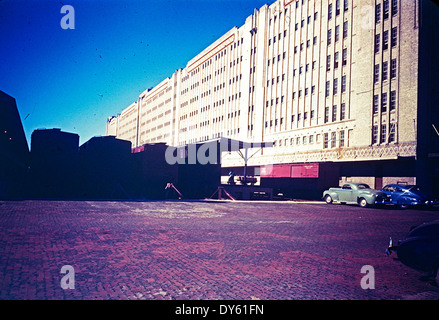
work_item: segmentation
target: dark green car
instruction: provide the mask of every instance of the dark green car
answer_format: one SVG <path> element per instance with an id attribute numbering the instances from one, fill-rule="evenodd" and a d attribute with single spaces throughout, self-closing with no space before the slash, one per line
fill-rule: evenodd
<path id="1" fill-rule="evenodd" d="M 335 188 L 331 188 L 323 192 L 323 198 L 327 204 L 331 204 L 334 202 L 340 202 L 341 204 L 350 203 L 358 204 L 362 207 L 366 207 L 371 205 L 380 204 L 386 204 L 390 202 L 390 198 L 383 191 L 371 189 L 368 184 L 360 183 L 346 183 L 341 187 Z"/>

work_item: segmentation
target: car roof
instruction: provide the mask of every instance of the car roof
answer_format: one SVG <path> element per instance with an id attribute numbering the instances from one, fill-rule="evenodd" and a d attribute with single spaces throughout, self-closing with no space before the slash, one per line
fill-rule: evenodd
<path id="1" fill-rule="evenodd" d="M 348 184 L 355 185 L 363 185 L 361 184 L 365 185 L 369 185 L 367 183 L 359 182 L 347 182 L 342 185 Z"/>
<path id="2" fill-rule="evenodd" d="M 395 187 L 399 187 L 405 189 L 407 189 L 415 186 L 416 185 L 412 185 L 398 184 L 388 184 L 384 187 L 390 186 Z"/>
<path id="3" fill-rule="evenodd" d="M 344 182 L 342 186 L 347 185 L 345 184 L 352 185 L 356 186 L 361 185 L 365 185 L 369 186 L 369 184 L 361 182 L 357 183 L 358 182 L 347 182 L 345 183 Z"/>

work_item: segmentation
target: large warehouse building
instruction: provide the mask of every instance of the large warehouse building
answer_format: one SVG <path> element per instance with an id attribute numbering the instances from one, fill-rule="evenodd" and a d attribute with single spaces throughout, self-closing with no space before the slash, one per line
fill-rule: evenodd
<path id="1" fill-rule="evenodd" d="M 248 142 L 275 142 L 274 148 L 265 148 L 249 160 L 250 173 L 260 177 L 262 183 L 268 181 L 298 189 L 320 190 L 336 183 L 360 180 L 378 189 L 388 183 L 418 183 L 438 195 L 439 119 L 439 6 L 432 0 L 279 0 L 254 11 L 241 27 L 234 27 L 171 76 L 153 88 L 142 93 L 137 100 L 118 115 L 108 118 L 106 134 L 130 141 L 134 147 L 161 142 L 174 146 L 196 143 L 224 137 Z M 239 173 L 244 164 L 238 154 L 225 152 L 222 158 L 224 173 L 232 168 Z"/>

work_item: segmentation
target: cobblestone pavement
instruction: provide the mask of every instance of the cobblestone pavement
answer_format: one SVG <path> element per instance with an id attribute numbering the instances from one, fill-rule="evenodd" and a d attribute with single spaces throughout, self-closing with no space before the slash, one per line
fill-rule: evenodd
<path id="1" fill-rule="evenodd" d="M 28 201 L 0 201 L 0 299 L 147 299 L 226 300 L 353 299 L 439 299 L 439 289 L 418 279 L 422 274 L 383 254 L 390 237 L 401 240 L 412 225 L 439 219 L 439 211 L 379 209 L 317 203 L 196 201 L 192 202 L 119 202 L 97 201 Z M 375 290 L 365 290 L 360 286 L 363 265 L 372 265 L 375 272 Z M 61 267 L 71 265 L 74 269 L 75 289 L 63 289 Z"/>

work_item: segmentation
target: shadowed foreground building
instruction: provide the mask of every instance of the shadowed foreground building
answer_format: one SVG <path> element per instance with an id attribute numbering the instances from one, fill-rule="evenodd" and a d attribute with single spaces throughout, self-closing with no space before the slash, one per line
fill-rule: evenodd
<path id="1" fill-rule="evenodd" d="M 31 196 L 49 198 L 71 198 L 79 188 L 78 168 L 79 152 L 78 154 L 79 142 L 79 134 L 64 132 L 56 128 L 54 129 L 38 129 L 33 131 L 31 139 L 30 190 L 29 191 Z"/>
<path id="2" fill-rule="evenodd" d="M 0 91 L 0 198 L 22 196 L 26 185 L 26 175 L 29 164 L 29 150 L 19 113 L 17 107 L 15 99 L 4 92 Z"/>
<path id="3" fill-rule="evenodd" d="M 131 143 L 127 141 L 105 136 L 107 137 L 93 137 L 79 147 L 79 160 L 80 158 L 79 170 L 80 176 L 79 197 L 84 198 L 92 198 L 109 199 L 113 198 L 120 199 L 131 199 L 128 188 L 133 171 L 131 160 Z"/>
<path id="4" fill-rule="evenodd" d="M 324 188 L 346 181 L 363 181 L 378 189 L 388 183 L 416 183 L 439 195 L 439 130 L 439 6 L 432 0 L 279 0 L 254 11 L 242 26 L 233 28 L 188 62 L 185 68 L 180 69 L 153 88 L 142 93 L 135 102 L 116 116 L 107 119 L 107 135 L 130 141 L 134 147 L 160 142 L 175 146 L 201 142 L 222 137 L 251 142 L 275 142 L 275 148 L 264 149 L 249 161 L 250 172 L 260 176 L 261 185 L 282 186 L 293 194 L 299 190 L 313 190 L 316 195 Z M 242 159 L 235 154 L 225 154 L 222 159 L 223 174 L 231 169 L 242 175 Z"/>

